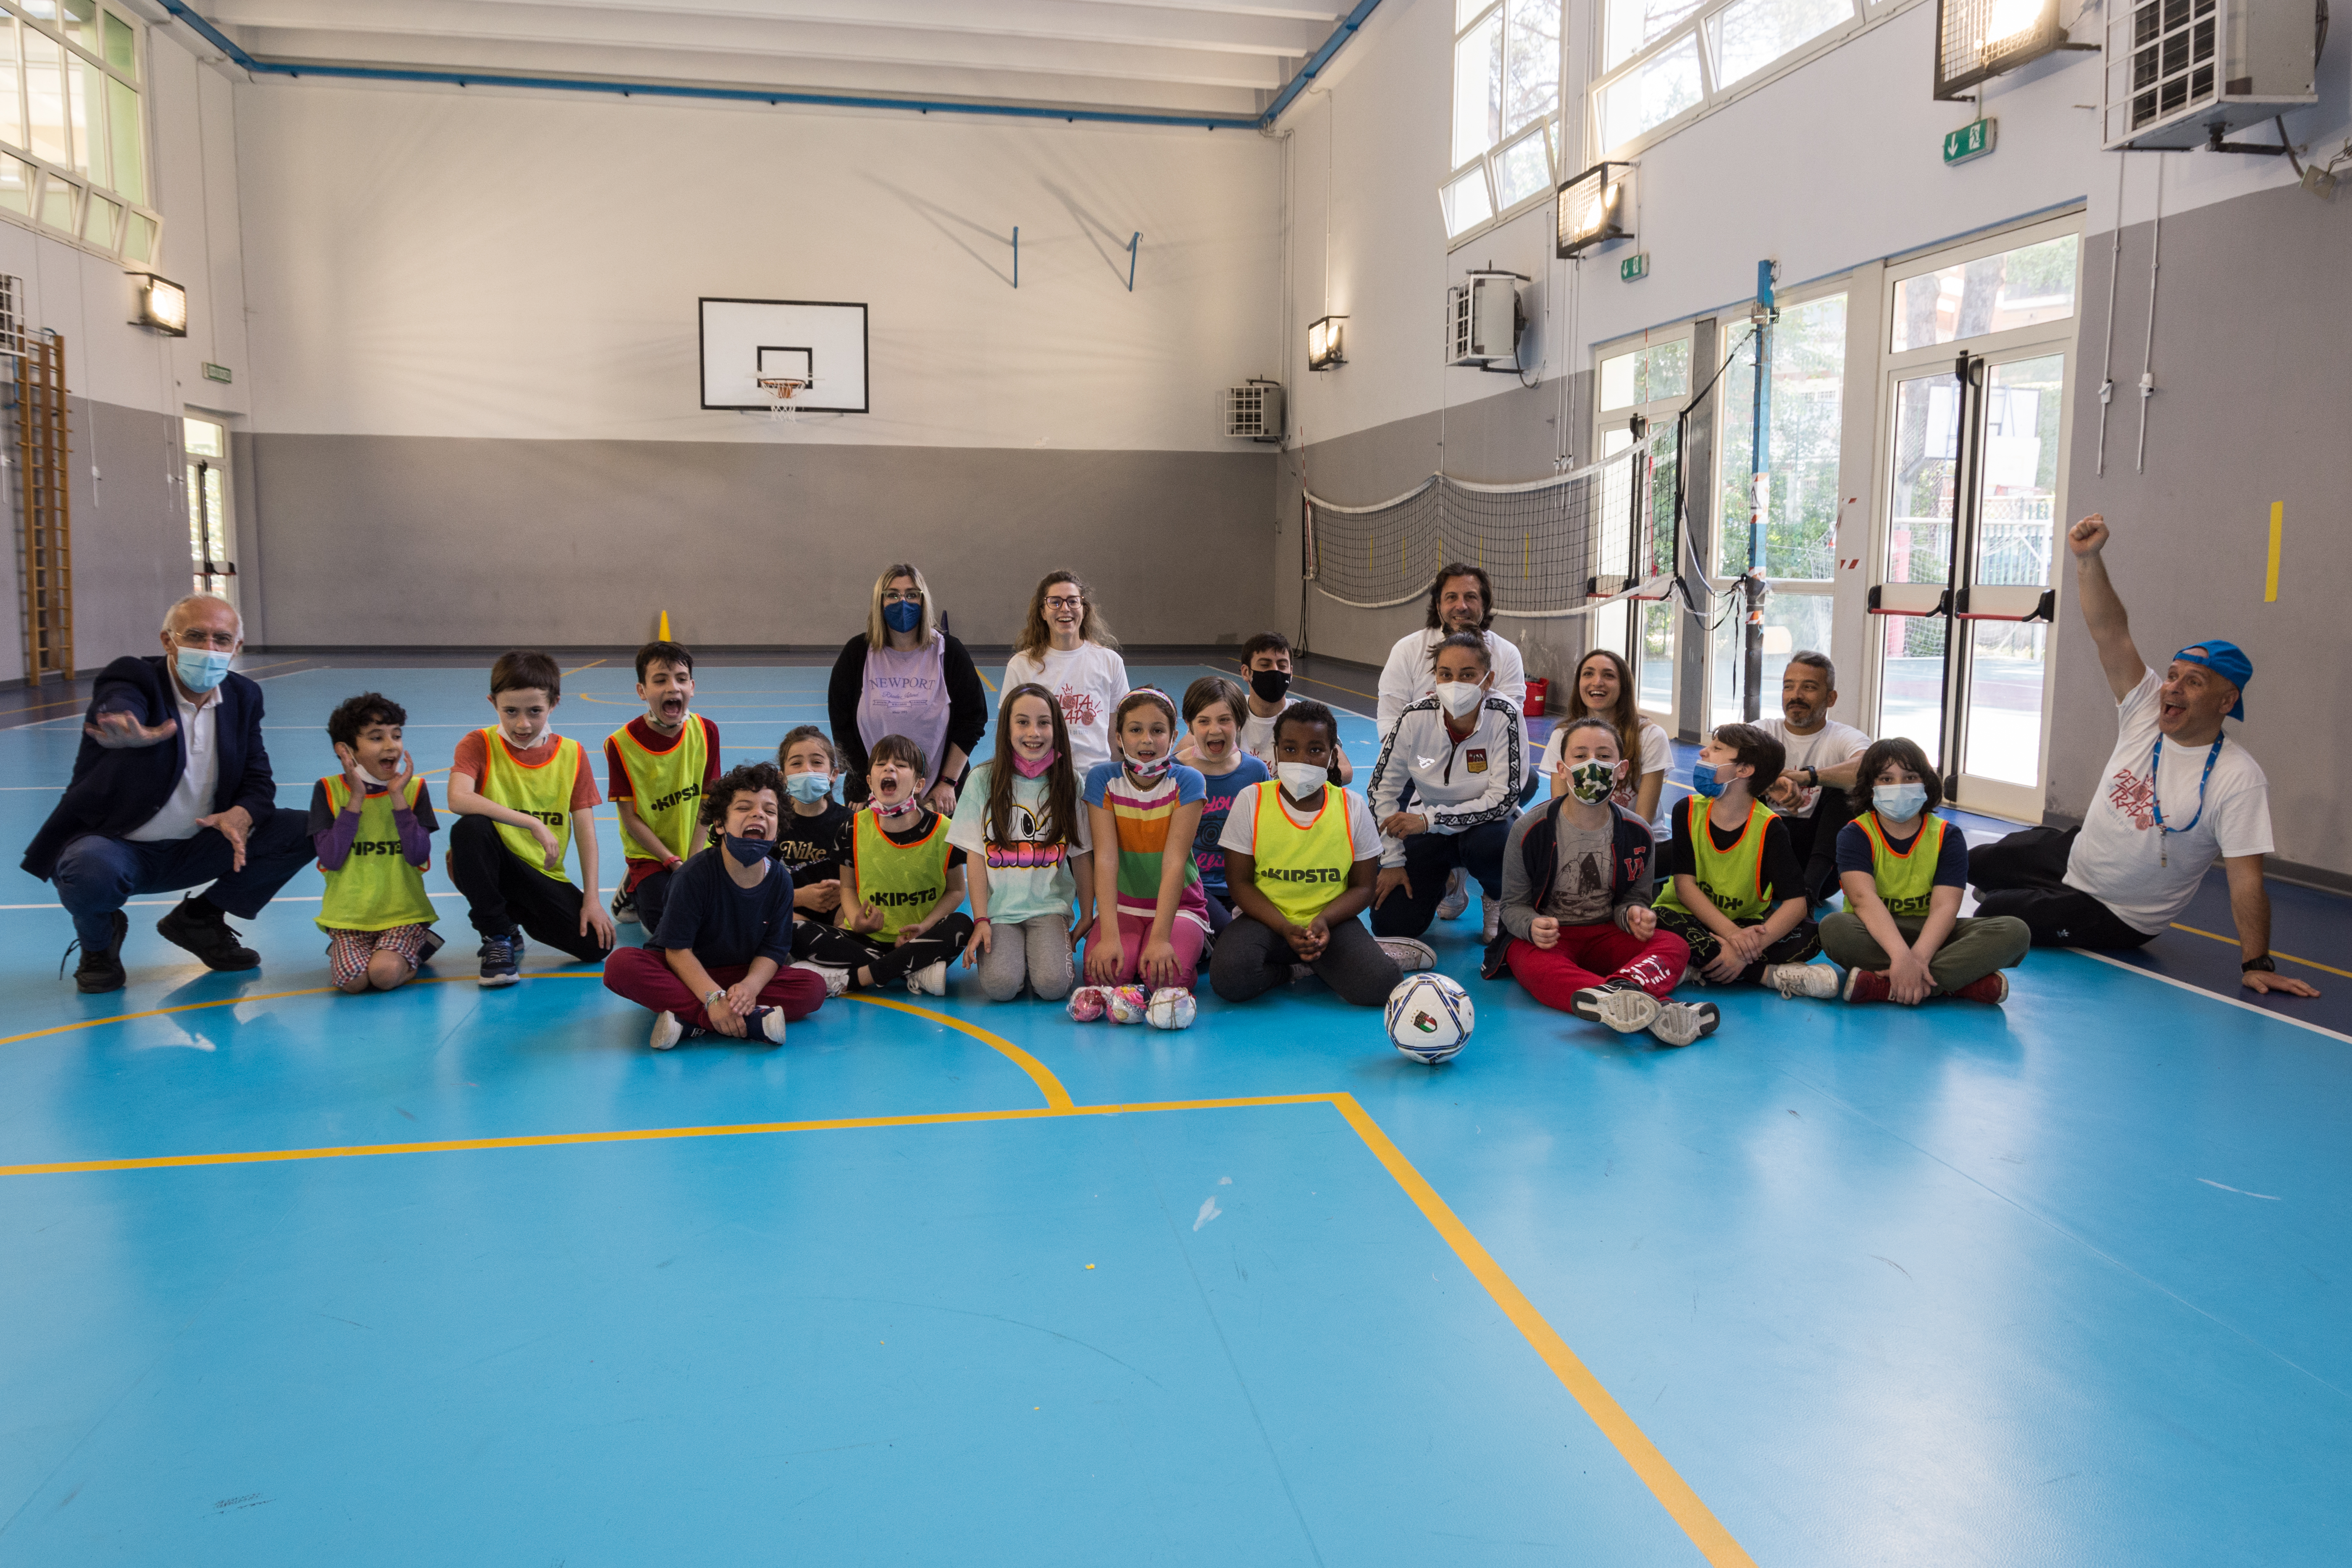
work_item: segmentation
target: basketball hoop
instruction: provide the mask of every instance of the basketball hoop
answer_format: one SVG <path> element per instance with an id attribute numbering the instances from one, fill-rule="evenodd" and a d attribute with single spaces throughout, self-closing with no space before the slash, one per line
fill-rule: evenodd
<path id="1" fill-rule="evenodd" d="M 771 398 L 771 416 L 781 421 L 796 422 L 797 410 L 792 401 L 812 384 L 808 378 L 785 376 L 778 377 L 763 377 L 757 378 L 757 384 Z"/>

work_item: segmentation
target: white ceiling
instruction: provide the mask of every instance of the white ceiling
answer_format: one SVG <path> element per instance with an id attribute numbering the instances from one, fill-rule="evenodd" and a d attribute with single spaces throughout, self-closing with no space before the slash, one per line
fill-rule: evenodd
<path id="1" fill-rule="evenodd" d="M 1328 39 L 1347 7 L 1343 0 L 189 0 L 194 10 L 262 60 L 488 70 L 1250 116 L 1261 110 L 1307 55 Z"/>

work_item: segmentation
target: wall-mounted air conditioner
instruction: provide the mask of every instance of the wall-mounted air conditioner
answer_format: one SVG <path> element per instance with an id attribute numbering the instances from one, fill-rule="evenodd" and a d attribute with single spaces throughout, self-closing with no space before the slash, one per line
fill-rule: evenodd
<path id="1" fill-rule="evenodd" d="M 1279 382 L 1254 379 L 1244 384 L 1226 388 L 1220 396 L 1223 433 L 1228 437 L 1267 443 L 1280 443 L 1284 437 L 1283 389 Z"/>
<path id="2" fill-rule="evenodd" d="M 2185 150 L 2218 143 L 2230 132 L 2315 101 L 2316 41 L 2325 8 L 2310 0 L 2113 0 L 2105 29 L 2103 142 L 2107 150 Z"/>
<path id="3" fill-rule="evenodd" d="M 1517 285 L 1528 280 L 1524 275 L 1486 268 L 1467 273 L 1465 284 L 1448 288 L 1446 363 L 1491 370 L 1517 370 L 1519 337 L 1526 322 Z"/>

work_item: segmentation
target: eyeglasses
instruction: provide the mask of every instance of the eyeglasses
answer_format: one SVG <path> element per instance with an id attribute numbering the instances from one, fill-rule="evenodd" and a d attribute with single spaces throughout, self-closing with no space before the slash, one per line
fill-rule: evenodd
<path id="1" fill-rule="evenodd" d="M 924 596 L 920 591 L 888 589 L 882 594 L 882 601 L 885 605 L 900 603 L 921 604 Z"/>
<path id="2" fill-rule="evenodd" d="M 183 647 L 192 649 L 206 647 L 222 650 L 234 651 L 239 643 L 239 634 L 235 632 L 210 632 L 191 628 L 173 634 L 174 641 Z"/>
<path id="3" fill-rule="evenodd" d="M 1066 610 L 1082 608 L 1084 602 L 1083 598 L 1075 596 L 1048 596 L 1043 600 L 1044 606 L 1050 610 Z"/>

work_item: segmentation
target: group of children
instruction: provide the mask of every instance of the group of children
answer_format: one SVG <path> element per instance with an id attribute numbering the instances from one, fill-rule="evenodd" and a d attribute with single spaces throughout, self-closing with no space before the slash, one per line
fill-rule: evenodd
<path id="1" fill-rule="evenodd" d="M 2019 921 L 1958 920 L 1966 845 L 1934 812 L 1939 781 L 1911 742 L 1878 742 L 1859 770 L 1872 800 L 1838 842 L 1846 909 L 1816 924 L 1780 819 L 1758 795 L 1781 774 L 1780 742 L 1750 725 L 1725 725 L 1708 739 L 1665 843 L 1623 801 L 1632 769 L 1619 726 L 1590 712 L 1565 720 L 1549 747 L 1552 798 L 1523 813 L 1524 721 L 1495 687 L 1488 642 L 1467 632 L 1437 644 L 1430 690 L 1384 735 L 1370 795 L 1358 791 L 1329 708 L 1289 698 L 1290 648 L 1274 633 L 1243 646 L 1247 688 L 1220 675 L 1194 680 L 1179 704 L 1156 688 L 1133 689 L 1083 738 L 1045 685 L 1007 679 L 990 756 L 971 767 L 950 816 L 932 808 L 936 760 L 898 733 L 870 744 L 860 807 L 836 798 L 841 753 L 814 725 L 785 734 L 774 758 L 721 771 L 719 727 L 693 710 L 694 656 L 668 640 L 638 650 L 635 689 L 646 710 L 605 741 L 606 786 L 621 824 L 625 868 L 610 910 L 598 900 L 597 784 L 581 743 L 552 731 L 562 672 L 543 653 L 510 651 L 491 667 L 493 723 L 461 739 L 449 769 L 447 870 L 480 937 L 481 984 L 513 984 L 527 940 L 604 966 L 607 988 L 653 1010 L 656 1048 L 703 1033 L 774 1042 L 829 995 L 887 985 L 942 996 L 959 963 L 991 1000 L 1066 1000 L 1072 1019 L 1188 1025 L 1204 958 L 1214 993 L 1239 1003 L 1313 973 L 1349 1004 L 1380 1006 L 1408 971 L 1433 964 L 1425 932 L 1454 868 L 1475 865 L 1488 904 L 1486 975 L 1513 974 L 1537 1000 L 1615 1029 L 1685 1046 L 1718 1026 L 1715 1005 L 1673 999 L 1678 984 L 1763 983 L 1789 994 L 1915 1003 L 1935 994 L 1999 1002 L 2027 941 Z M 438 819 L 402 740 L 403 709 L 370 692 L 340 705 L 328 722 L 341 772 L 318 782 L 311 806 L 335 984 L 350 992 L 404 984 L 441 944 L 423 879 Z M 615 921 L 637 923 L 644 944 L 616 947 Z"/>

